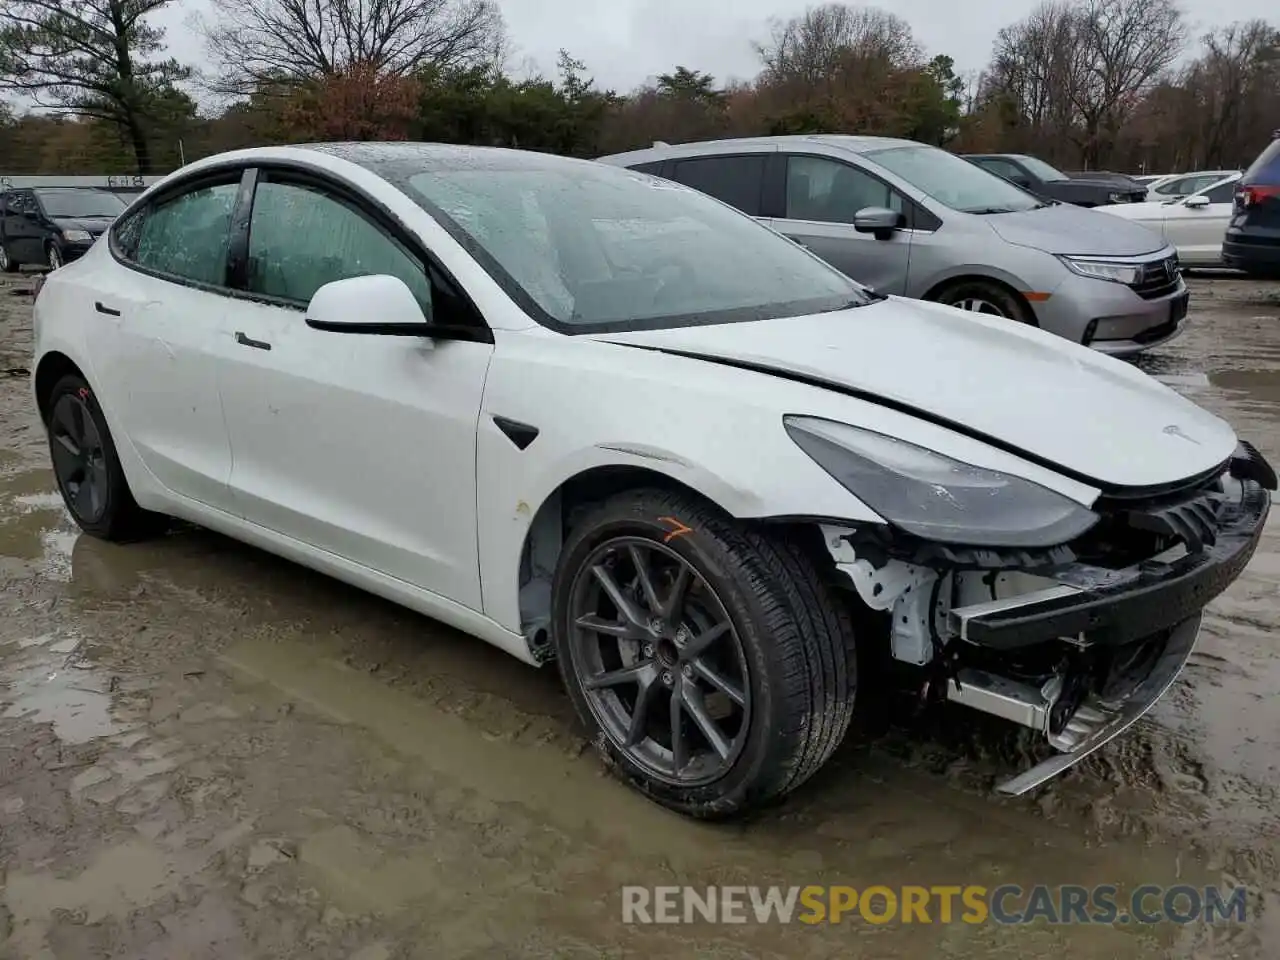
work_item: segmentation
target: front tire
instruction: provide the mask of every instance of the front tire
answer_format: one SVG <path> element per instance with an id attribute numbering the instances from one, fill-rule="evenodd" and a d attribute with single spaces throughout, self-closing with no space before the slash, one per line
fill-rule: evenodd
<path id="1" fill-rule="evenodd" d="M 5 245 L 0 242 L 0 271 L 7 273 L 15 273 L 21 265 L 11 257 Z"/>
<path id="2" fill-rule="evenodd" d="M 955 283 L 942 289 L 935 297 L 938 302 L 964 310 L 1007 319 L 1033 326 L 1037 325 L 1034 315 L 1026 304 L 1011 290 L 999 284 L 982 280 L 969 280 Z"/>
<path id="3" fill-rule="evenodd" d="M 839 745 L 849 726 L 857 688 L 853 624 L 843 599 L 799 546 L 742 525 L 691 496 L 659 490 L 625 491 L 591 509 L 572 528 L 558 565 L 553 592 L 553 637 L 562 677 L 578 714 L 607 765 L 622 779 L 662 805 L 693 817 L 722 820 L 784 797 L 813 775 Z"/>
<path id="4" fill-rule="evenodd" d="M 91 388 L 81 376 L 72 374 L 64 377 L 55 385 L 49 399 L 46 426 L 54 474 L 63 500 L 76 523 L 87 533 L 108 541 L 133 541 L 161 532 L 167 522 L 164 517 L 140 508 L 132 496 L 104 415 Z"/>
<path id="5" fill-rule="evenodd" d="M 64 259 L 60 248 L 56 242 L 52 242 L 48 245 L 47 254 L 47 259 L 48 267 L 51 272 L 61 268 L 64 264 Z"/>

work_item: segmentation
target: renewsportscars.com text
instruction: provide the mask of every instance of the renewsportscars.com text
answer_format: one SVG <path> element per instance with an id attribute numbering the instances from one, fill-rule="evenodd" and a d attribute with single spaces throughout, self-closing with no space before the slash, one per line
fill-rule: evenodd
<path id="1" fill-rule="evenodd" d="M 856 922 L 873 924 L 902 923 L 1022 924 L 1040 922 L 1055 924 L 1128 924 L 1245 922 L 1247 889 L 1239 886 L 1225 891 L 1212 887 L 1143 885 L 1123 894 L 1117 885 L 1082 886 L 1004 885 L 991 888 L 976 886 L 806 886 L 729 886 L 698 888 L 675 886 L 626 886 L 621 889 L 623 923 L 672 924 L 702 922 L 740 924 L 802 923 L 811 925 Z"/>

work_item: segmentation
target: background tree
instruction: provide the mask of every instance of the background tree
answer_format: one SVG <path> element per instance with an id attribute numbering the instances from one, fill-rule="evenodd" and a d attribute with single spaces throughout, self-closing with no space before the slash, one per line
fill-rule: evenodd
<path id="1" fill-rule="evenodd" d="M 129 143 L 138 173 L 153 173 L 151 141 L 158 119 L 171 119 L 178 94 L 173 85 L 191 74 L 173 59 L 156 59 L 163 50 L 163 31 L 147 23 L 146 16 L 167 5 L 170 0 L 6 0 L 0 8 L 0 88 L 18 92 L 52 113 L 100 120 L 116 128 Z"/>
<path id="2" fill-rule="evenodd" d="M 213 18 L 203 26 L 211 55 L 219 70 L 214 86 L 225 93 L 246 94 L 279 82 L 312 82 L 372 69 L 378 76 L 407 77 L 428 69 L 454 70 L 498 63 L 505 52 L 503 19 L 494 0 L 213 0 Z"/>

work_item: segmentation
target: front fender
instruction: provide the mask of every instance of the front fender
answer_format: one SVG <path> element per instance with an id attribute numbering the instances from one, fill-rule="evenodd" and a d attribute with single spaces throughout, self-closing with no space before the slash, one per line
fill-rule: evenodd
<path id="1" fill-rule="evenodd" d="M 480 564 L 485 613 L 509 629 L 520 630 L 518 590 L 521 553 L 537 513 L 569 480 L 602 467 L 634 467 L 664 476 L 698 492 L 734 517 L 817 516 L 853 522 L 881 522 L 877 515 L 832 478 L 792 442 L 781 423 L 784 411 L 813 409 L 815 388 L 691 360 L 569 337 L 511 334 L 500 337 L 489 372 L 477 433 L 477 505 Z M 537 436 L 522 450 L 496 423 L 494 417 L 519 421 L 537 430 Z"/>

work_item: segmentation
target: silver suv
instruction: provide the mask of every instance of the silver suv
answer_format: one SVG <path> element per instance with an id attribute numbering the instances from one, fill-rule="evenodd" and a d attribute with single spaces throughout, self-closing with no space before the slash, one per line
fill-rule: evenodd
<path id="1" fill-rule="evenodd" d="M 1159 233 L 1106 214 L 1043 199 L 944 150 L 907 140 L 835 135 L 813 135 L 715 141 L 653 148 L 599 158 L 603 162 L 671 179 L 711 194 L 770 225 L 858 281 L 883 293 L 930 300 L 1028 323 L 1113 355 L 1133 354 L 1174 339 L 1184 327 L 1189 296 L 1173 249 Z"/>

